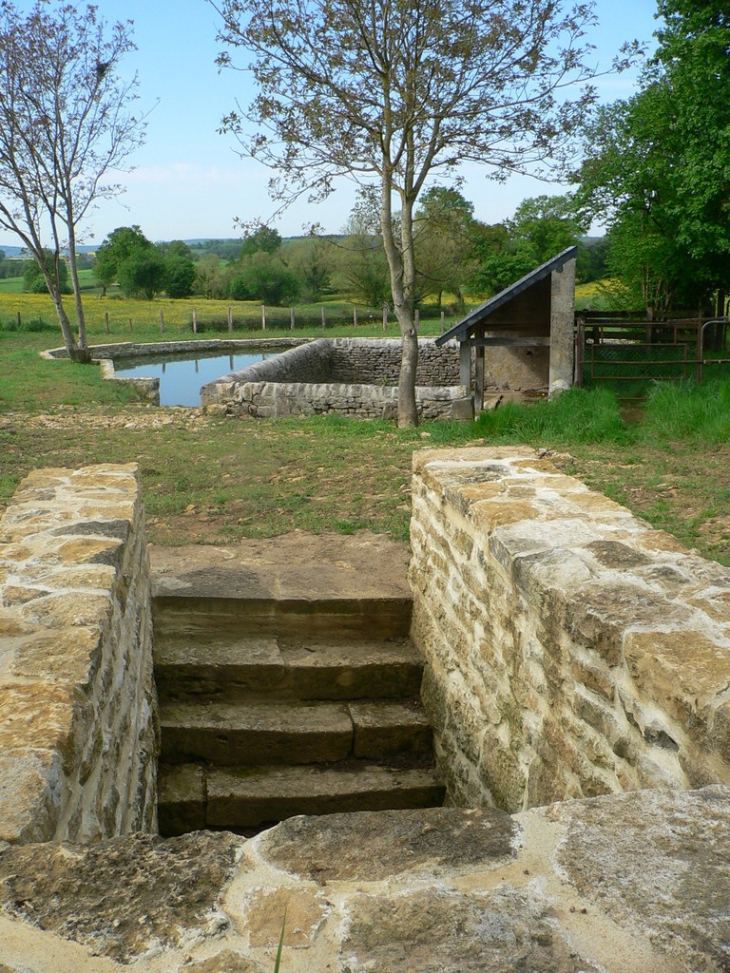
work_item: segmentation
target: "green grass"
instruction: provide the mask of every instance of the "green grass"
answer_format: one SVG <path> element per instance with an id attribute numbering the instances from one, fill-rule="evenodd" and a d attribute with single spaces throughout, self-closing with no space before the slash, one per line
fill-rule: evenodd
<path id="1" fill-rule="evenodd" d="M 413 451 L 423 447 L 521 443 L 552 452 L 555 465 L 630 507 L 634 512 L 710 556 L 730 565 L 730 383 L 659 385 L 627 424 L 623 405 L 606 389 L 574 389 L 552 402 L 506 404 L 470 423 L 427 423 L 417 429 L 399 430 L 394 424 L 331 418 L 268 420 L 213 418 L 192 410 L 153 408 L 133 400 L 131 392 L 103 380 L 97 367 L 43 360 L 37 352 L 58 342 L 56 332 L 33 333 L 0 331 L 0 507 L 8 500 L 27 471 L 44 466 L 74 467 L 97 462 L 139 462 L 151 541 L 162 544 L 233 543 L 244 537 L 266 537 L 294 530 L 354 532 L 365 528 L 407 540 L 410 511 L 410 474 Z"/>

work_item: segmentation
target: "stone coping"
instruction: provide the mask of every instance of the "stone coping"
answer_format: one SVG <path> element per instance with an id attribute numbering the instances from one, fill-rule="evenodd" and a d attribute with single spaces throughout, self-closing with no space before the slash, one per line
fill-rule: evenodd
<path id="1" fill-rule="evenodd" d="M 200 350 L 225 352 L 229 350 L 244 351 L 248 348 L 263 349 L 274 347 L 294 347 L 311 342 L 312 338 L 286 338 L 262 338 L 246 339 L 224 338 L 207 338 L 143 343 L 127 342 L 104 343 L 90 346 L 93 361 L 104 359 L 128 358 L 179 353 L 188 353 Z M 39 352 L 42 358 L 50 360 L 68 359 L 68 351 L 64 346 Z"/>
<path id="2" fill-rule="evenodd" d="M 494 809 L 449 808 L 293 818 L 251 840 L 228 833 L 197 832 L 167 841 L 140 834 L 84 846 L 57 843 L 0 848 L 0 969 L 5 973 L 110 973 L 126 969 L 141 973 L 271 973 L 283 927 L 282 970 L 288 973 L 509 973 L 724 973 L 730 954 L 730 787 L 710 787 L 691 792 L 651 791 L 562 803 L 510 816 Z"/>

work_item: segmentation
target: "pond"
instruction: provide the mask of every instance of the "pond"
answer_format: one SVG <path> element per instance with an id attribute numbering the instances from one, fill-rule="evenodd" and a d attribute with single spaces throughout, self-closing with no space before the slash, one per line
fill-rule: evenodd
<path id="1" fill-rule="evenodd" d="M 114 362 L 116 376 L 120 378 L 158 377 L 160 381 L 160 406 L 200 407 L 200 387 L 230 372 L 237 371 L 273 356 L 287 349 L 281 348 L 258 352 L 224 354 L 214 353 L 207 356 L 202 354 L 162 355 L 131 359 L 119 359 Z"/>

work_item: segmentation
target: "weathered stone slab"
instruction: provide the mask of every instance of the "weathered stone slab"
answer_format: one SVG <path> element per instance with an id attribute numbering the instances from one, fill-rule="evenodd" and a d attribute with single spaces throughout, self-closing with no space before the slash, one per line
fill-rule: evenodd
<path id="1" fill-rule="evenodd" d="M 192 944 L 221 934 L 231 922 L 220 908 L 221 895 L 233 875 L 243 839 L 229 834 L 198 834 L 164 841 L 153 836 L 137 835 L 85 847 L 53 843 L 12 848 L 0 851 L 0 908 L 3 914 L 83 944 L 94 954 L 110 957 L 125 964 L 152 950 Z"/>
<path id="2" fill-rule="evenodd" d="M 84 846 L 44 844 L 0 848 L 0 963 L 16 973 L 63 973 L 72 968 L 94 973 L 133 968 L 136 973 L 252 973 L 272 971 L 281 937 L 281 969 L 291 973 L 377 973 L 400 969 L 415 973 L 508 973 L 725 973 L 730 955 L 727 901 L 730 897 L 730 787 L 713 787 L 694 792 L 646 791 L 559 804 L 510 816 L 493 809 L 442 808 L 293 818 L 247 842 L 232 835 L 199 833 L 168 841 L 135 835 Z"/>
<path id="3" fill-rule="evenodd" d="M 351 718 L 341 704 L 335 703 L 270 703 L 254 700 L 239 703 L 167 704 L 161 711 L 163 742 L 162 759 L 169 762 L 182 762 L 190 760 L 206 760 L 221 766 L 321 762 L 342 760 L 352 752 L 353 730 Z"/>

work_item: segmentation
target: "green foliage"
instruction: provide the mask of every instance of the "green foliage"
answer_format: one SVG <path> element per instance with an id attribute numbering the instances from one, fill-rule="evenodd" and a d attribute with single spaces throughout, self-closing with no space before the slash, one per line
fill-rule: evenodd
<path id="1" fill-rule="evenodd" d="M 600 108 L 587 132 L 585 161 L 576 176 L 579 197 L 591 213 L 609 219 L 611 251 L 609 267 L 643 303 L 659 310 L 702 306 L 716 289 L 730 288 L 730 227 L 727 216 L 730 205 L 730 76 L 727 53 L 730 48 L 730 22 L 726 2 L 690 3 L 685 0 L 661 0 L 658 13 L 666 18 L 666 27 L 657 32 L 659 47 L 643 77 L 641 91 L 633 98 Z"/>
<path id="2" fill-rule="evenodd" d="M 103 242 L 97 251 L 96 272 L 98 279 L 107 286 L 114 282 L 119 282 L 119 276 L 122 265 L 127 259 L 140 253 L 152 250 L 154 245 L 145 236 L 138 225 L 116 228 Z"/>
<path id="3" fill-rule="evenodd" d="M 502 224 L 479 227 L 474 234 L 478 266 L 471 279 L 475 289 L 492 293 L 501 291 L 568 247 L 578 245 L 589 224 L 589 217 L 579 211 L 574 199 L 571 195 L 542 196 L 525 200 L 518 206 L 513 217 Z"/>
<path id="4" fill-rule="evenodd" d="M 424 191 L 415 217 L 414 228 L 419 299 L 435 295 L 440 306 L 444 291 L 455 295 L 459 307 L 464 305 L 463 293 L 474 272 L 474 236 L 478 225 L 473 216 L 474 205 L 465 199 L 461 193 L 453 187 L 436 186 Z"/>
<path id="5" fill-rule="evenodd" d="M 265 251 L 258 251 L 247 257 L 243 258 L 230 282 L 229 295 L 233 300 L 260 300 L 263 304 L 279 305 L 292 303 L 297 297 L 299 290 L 299 280 L 281 261 L 278 257 Z"/>
<path id="6" fill-rule="evenodd" d="M 23 277 L 23 289 L 30 293 L 42 294 L 48 292 L 45 276 L 36 260 L 26 262 Z M 57 266 L 54 253 L 46 249 L 44 252 L 46 269 L 53 277 L 56 273 L 61 294 L 70 294 L 69 273 L 67 264 L 63 259 L 59 259 Z"/>
<path id="7" fill-rule="evenodd" d="M 164 289 L 167 270 L 165 259 L 154 246 L 148 249 L 141 249 L 127 256 L 119 266 L 117 274 L 119 284 L 126 296 L 141 297 L 151 300 L 156 293 Z"/>
<path id="8" fill-rule="evenodd" d="M 272 254 L 276 252 L 281 246 L 282 241 L 279 232 L 275 229 L 263 225 L 258 227 L 255 231 L 245 236 L 243 242 L 240 253 L 241 257 L 249 256 L 255 253 L 262 252 Z"/>
<path id="9" fill-rule="evenodd" d="M 343 229 L 343 238 L 338 243 L 338 275 L 344 289 L 356 299 L 370 306 L 377 307 L 389 302 L 391 295 L 390 273 L 380 228 L 380 199 L 372 187 L 362 189 Z"/>

